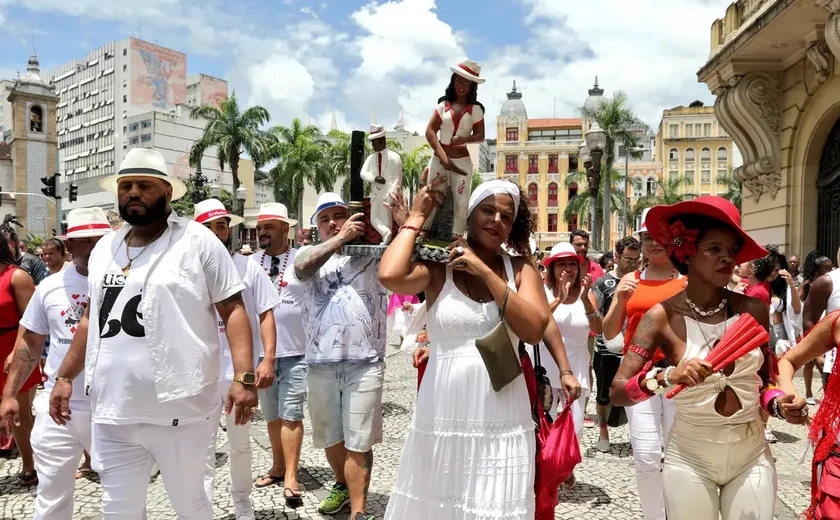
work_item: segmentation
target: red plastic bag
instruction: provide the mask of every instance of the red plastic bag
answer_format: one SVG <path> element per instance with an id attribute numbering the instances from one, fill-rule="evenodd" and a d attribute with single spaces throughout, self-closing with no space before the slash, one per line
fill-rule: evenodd
<path id="1" fill-rule="evenodd" d="M 418 392 L 421 385 L 425 372 L 428 362 L 428 358 L 420 363 L 417 367 L 418 372 L 417 375 L 418 380 L 417 384 Z"/>
<path id="2" fill-rule="evenodd" d="M 10 421 L 5 419 L 0 419 L 0 451 L 11 451 L 15 447 L 15 443 L 14 438 L 12 432 L 12 426 Z"/>
<path id="3" fill-rule="evenodd" d="M 538 442 L 541 446 L 537 462 L 536 484 L 537 520 L 550 519 L 554 518 L 554 510 L 558 502 L 558 486 L 567 479 L 582 460 L 580 448 L 571 413 L 571 407 L 567 405 L 552 425 L 548 425 L 548 421 L 541 421 Z"/>

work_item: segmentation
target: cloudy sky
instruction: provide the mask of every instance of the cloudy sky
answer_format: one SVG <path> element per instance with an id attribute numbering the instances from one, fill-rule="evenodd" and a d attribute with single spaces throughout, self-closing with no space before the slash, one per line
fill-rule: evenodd
<path id="1" fill-rule="evenodd" d="M 187 53 L 189 74 L 201 72 L 227 79 L 243 101 L 268 107 L 274 124 L 287 125 L 294 116 L 326 128 L 334 110 L 342 130 L 366 129 L 374 113 L 378 122 L 392 127 L 402 106 L 408 129 L 422 131 L 450 76 L 448 66 L 467 56 L 479 63 L 487 80 L 478 93 L 490 116 L 497 114 L 514 79 L 521 90 L 530 117 L 575 117 L 596 75 L 608 95 L 617 90 L 625 90 L 638 114 L 652 127 L 658 125 L 662 110 L 699 99 L 711 104 L 713 98 L 695 75 L 709 53 L 709 28 L 715 18 L 722 17 L 729 0 L 398 0 L 365 2 L 356 0 L 9 0 L 0 0 L 0 78 L 12 79 L 17 70 L 23 70 L 34 43 L 43 70 L 77 58 L 107 42 L 132 36 Z"/>

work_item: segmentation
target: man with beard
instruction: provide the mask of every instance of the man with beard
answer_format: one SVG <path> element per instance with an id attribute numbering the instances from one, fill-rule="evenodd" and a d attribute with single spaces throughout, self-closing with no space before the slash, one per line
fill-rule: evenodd
<path id="1" fill-rule="evenodd" d="M 2 231 L 15 259 L 15 263 L 22 269 L 29 274 L 36 286 L 45 278 L 51 274 L 45 262 L 40 258 L 25 251 L 19 238 L 16 231 L 9 226 L 5 226 Z"/>
<path id="2" fill-rule="evenodd" d="M 233 252 L 232 257 L 238 273 L 245 286 L 242 296 L 250 322 L 254 348 L 254 364 L 259 363 L 256 373 L 256 388 L 261 389 L 271 386 L 275 376 L 274 365 L 276 336 L 273 309 L 280 303 L 280 299 L 269 278 L 256 264 L 240 254 Z M 226 429 L 230 451 L 229 459 L 230 465 L 231 492 L 236 520 L 254 520 L 254 510 L 250 499 L 251 487 L 251 465 L 250 422 L 238 426 L 229 414 L 226 419 Z M 216 199 L 208 199 L 195 205 L 194 220 L 209 229 L 230 251 L 232 240 L 232 227 L 242 223 L 243 219 L 237 215 L 229 214 L 222 202 Z M 222 358 L 222 376 L 219 383 L 219 393 L 224 397 L 229 391 L 233 381 L 234 370 L 223 321 L 219 315 L 218 321 Z M 208 495 L 212 500 L 215 476 L 216 439 L 214 435 L 208 451 L 205 485 Z"/>
<path id="3" fill-rule="evenodd" d="M 45 391 L 35 401 L 36 416 L 31 441 L 39 484 L 34 506 L 34 519 L 70 520 L 73 513 L 73 496 L 76 469 L 83 451 L 90 450 L 90 402 L 84 391 L 83 378 L 79 376 L 68 404 L 75 420 L 65 425 L 57 425 L 48 416 L 48 393 L 56 383 L 56 373 L 69 349 L 72 338 L 88 304 L 88 261 L 92 250 L 102 236 L 111 232 L 105 213 L 99 208 L 81 208 L 70 211 L 68 216 L 67 245 L 76 264 L 56 275 L 49 277 L 38 286 L 20 322 L 23 334 L 10 368 L 0 407 L 0 417 L 19 425 L 21 411 L 16 396 L 27 374 L 31 373 L 39 358 L 49 336 L 52 346 L 46 361 L 45 373 L 47 377 Z"/>
<path id="4" fill-rule="evenodd" d="M 286 206 L 279 203 L 267 203 L 261 205 L 256 222 L 257 233 L 261 250 L 250 257 L 270 278 L 281 298 L 281 304 L 273 309 L 277 332 L 276 360 L 272 366 L 276 377 L 272 386 L 260 392 L 261 410 L 266 421 L 272 449 L 272 466 L 255 484 L 259 488 L 283 482 L 285 502 L 289 507 L 302 506 L 297 474 L 303 438 L 304 405 L 306 394 L 307 369 L 305 361 L 306 344 L 301 312 L 303 289 L 300 283 L 293 275 L 293 268 L 297 250 L 290 247 L 288 239 L 290 228 L 296 225 L 298 221 L 289 218 Z"/>
<path id="5" fill-rule="evenodd" d="M 129 151 L 117 174 L 99 181 L 104 190 L 117 194 L 120 214 L 128 225 L 100 240 L 89 259 L 89 305 L 58 374 L 50 399 L 50 415 L 61 425 L 72 419 L 69 406 L 74 378 L 85 368 L 85 393 L 91 397 L 93 467 L 99 473 L 103 489 L 103 520 L 142 517 L 152 464 L 157 463 L 174 510 L 181 520 L 212 520 L 212 505 L 204 488 L 207 448 L 217 429 L 220 410 L 218 390 L 221 358 L 216 310 L 224 323 L 234 366 L 233 383 L 227 397 L 225 413 L 235 413 L 237 425 L 246 423 L 252 416 L 257 399 L 253 369 L 251 329 L 241 293 L 244 289 L 228 250 L 201 224 L 176 216 L 169 204 L 186 194 L 186 185 L 168 175 L 165 159 L 158 151 L 136 148 Z"/>
<path id="6" fill-rule="evenodd" d="M 382 419 L 381 404 L 383 385 L 386 336 L 385 330 L 388 296 L 378 277 L 379 259 L 341 255 L 341 248 L 366 232 L 362 214 L 349 215 L 347 204 L 335 193 L 325 193 L 320 196 L 312 220 L 324 242 L 301 250 L 294 261 L 294 276 L 303 282 L 304 292 L 302 311 L 307 338 L 308 385 L 313 447 L 325 450 L 328 461 L 336 477 L 336 483 L 319 508 L 321 514 L 334 514 L 350 505 L 352 520 L 369 520 L 374 517 L 365 514 L 366 497 L 373 464 L 372 446 L 382 441 Z"/>

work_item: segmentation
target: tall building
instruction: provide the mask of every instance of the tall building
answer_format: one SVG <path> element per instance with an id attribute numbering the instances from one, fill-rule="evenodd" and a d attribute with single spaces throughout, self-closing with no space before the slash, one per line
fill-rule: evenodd
<path id="1" fill-rule="evenodd" d="M 563 240 L 568 239 L 568 234 L 578 227 L 577 217 L 573 216 L 569 222 L 564 219 L 563 212 L 569 199 L 575 196 L 579 188 L 575 183 L 566 188 L 565 183 L 567 174 L 578 170 L 577 152 L 583 135 L 582 121 L 578 118 L 559 119 L 555 118 L 529 119 L 522 97 L 514 82 L 513 86 L 501 108 L 497 121 L 496 170 L 498 177 L 513 180 L 526 189 L 528 197 L 537 214 L 537 230 L 535 238 L 539 247 L 544 250 Z"/>
<path id="2" fill-rule="evenodd" d="M 479 172 L 484 173 L 491 172 L 495 172 L 495 168 L 497 155 L 497 139 L 486 139 L 484 142 L 480 143 L 479 150 Z"/>
<path id="3" fill-rule="evenodd" d="M 0 142 L 7 142 L 11 140 L 12 124 L 12 117 L 11 104 L 7 98 L 9 92 L 14 85 L 14 81 L 8 80 L 0 80 Z"/>
<path id="4" fill-rule="evenodd" d="M 742 226 L 761 244 L 776 244 L 789 253 L 804 255 L 815 248 L 835 260 L 840 243 L 840 95 L 840 68 L 837 64 L 840 57 L 840 2 L 824 0 L 740 0 L 730 4 L 721 18 L 711 22 L 711 47 L 708 59 L 698 72 L 698 77 L 716 97 L 715 110 L 720 124 L 733 138 L 743 156 L 743 164 L 733 172 L 743 181 Z"/>

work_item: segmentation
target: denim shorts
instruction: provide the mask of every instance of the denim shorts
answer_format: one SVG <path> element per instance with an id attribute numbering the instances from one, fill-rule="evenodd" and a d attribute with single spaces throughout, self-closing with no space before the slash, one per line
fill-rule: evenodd
<path id="1" fill-rule="evenodd" d="M 384 376 L 384 364 L 380 362 L 372 363 L 355 363 L 341 362 L 328 364 L 315 364 L 309 366 L 308 381 L 313 446 L 317 449 L 325 449 L 344 441 L 347 450 L 363 454 L 382 441 L 382 396 Z"/>
<path id="2" fill-rule="evenodd" d="M 275 359 L 275 378 L 273 383 L 269 388 L 258 390 L 261 409 L 264 419 L 269 422 L 279 419 L 290 421 L 302 421 L 304 417 L 304 405 L 306 398 L 307 367 L 304 360 L 305 356 L 280 357 Z M 261 363 L 263 358 L 259 357 Z"/>

